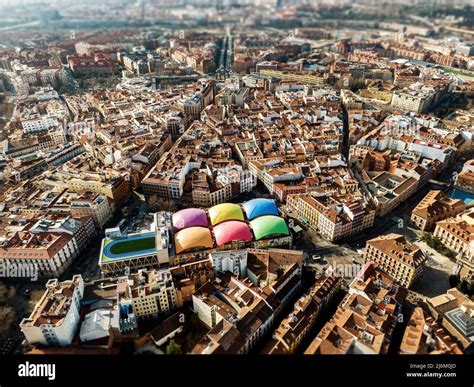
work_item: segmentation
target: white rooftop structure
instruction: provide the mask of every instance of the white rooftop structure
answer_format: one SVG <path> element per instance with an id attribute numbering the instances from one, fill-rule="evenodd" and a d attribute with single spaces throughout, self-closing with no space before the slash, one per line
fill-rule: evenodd
<path id="1" fill-rule="evenodd" d="M 109 328 L 119 328 L 119 313 L 118 309 L 98 309 L 87 314 L 84 321 L 81 326 L 80 333 L 80 341 L 85 342 L 100 339 L 109 336 Z"/>

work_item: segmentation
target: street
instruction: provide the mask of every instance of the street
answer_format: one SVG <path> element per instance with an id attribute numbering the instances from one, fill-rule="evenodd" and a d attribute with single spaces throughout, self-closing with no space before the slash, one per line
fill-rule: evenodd
<path id="1" fill-rule="evenodd" d="M 422 278 L 413 285 L 412 290 L 428 297 L 433 297 L 445 293 L 450 288 L 449 281 L 449 276 L 452 274 L 456 267 L 456 263 L 451 260 L 430 247 L 424 241 L 415 242 L 415 244 L 421 248 L 428 257 L 425 266 Z"/>

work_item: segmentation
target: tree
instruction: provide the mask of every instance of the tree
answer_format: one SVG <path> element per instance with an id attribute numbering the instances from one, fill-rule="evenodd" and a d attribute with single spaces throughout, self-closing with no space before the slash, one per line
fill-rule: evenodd
<path id="1" fill-rule="evenodd" d="M 42 289 L 36 289 L 31 292 L 30 298 L 30 302 L 35 305 L 38 303 L 44 294 L 44 290 Z"/>
<path id="2" fill-rule="evenodd" d="M 454 258 L 455 254 L 448 248 L 444 245 L 440 238 L 436 237 L 432 237 L 429 233 L 425 233 L 422 238 L 423 241 L 427 243 L 430 247 L 434 249 L 441 254 L 444 255 L 449 258 Z"/>
<path id="3" fill-rule="evenodd" d="M 469 286 L 467 281 L 465 280 L 463 280 L 463 281 L 459 283 L 457 287 L 462 293 L 467 294 L 468 294 Z"/>
<path id="4" fill-rule="evenodd" d="M 354 81 L 350 87 L 351 91 L 355 93 L 361 89 L 363 89 L 365 85 L 366 84 L 362 81 Z"/>
<path id="5" fill-rule="evenodd" d="M 183 327 L 186 332 L 191 332 L 193 333 L 199 330 L 200 326 L 200 321 L 196 313 L 191 313 L 185 320 L 184 327 Z"/>
<path id="6" fill-rule="evenodd" d="M 0 305 L 2 306 L 7 305 L 8 301 L 14 298 L 16 294 L 16 289 L 12 286 L 13 287 L 8 287 L 4 284 L 0 282 Z"/>
<path id="7" fill-rule="evenodd" d="M 172 200 L 164 200 L 161 204 L 160 209 L 163 211 L 171 212 L 175 212 L 176 210 L 176 203 Z"/>
<path id="8" fill-rule="evenodd" d="M 468 286 L 468 293 L 466 293 L 470 296 L 474 296 L 474 282 L 471 282 Z"/>
<path id="9" fill-rule="evenodd" d="M 11 303 L 16 294 L 16 290 L 13 286 L 8 288 L 5 284 L 0 284 L 0 338 L 3 339 L 8 337 L 10 333 L 12 327 L 16 319 L 16 311 L 11 307 L 7 304 Z"/>
<path id="10" fill-rule="evenodd" d="M 175 342 L 174 339 L 172 339 L 166 348 L 166 354 L 169 355 L 178 355 L 182 354 L 182 350 L 180 345 Z"/>
<path id="11" fill-rule="evenodd" d="M 152 195 L 147 198 L 147 202 L 150 209 L 150 210 L 155 211 L 158 209 L 158 199 L 159 199 L 157 195 Z"/>
<path id="12" fill-rule="evenodd" d="M 5 339 L 10 335 L 11 329 L 16 319 L 16 313 L 14 309 L 8 306 L 0 306 L 0 339 Z"/>
<path id="13" fill-rule="evenodd" d="M 306 249 L 310 249 L 314 247 L 314 243 L 313 242 L 312 237 L 308 232 L 304 231 L 303 230 L 302 235 L 300 241 L 300 243 L 303 247 L 304 245 Z"/>
<path id="14" fill-rule="evenodd" d="M 147 200 L 149 207 L 152 211 L 158 211 L 175 212 L 176 210 L 176 204 L 173 200 L 169 200 L 159 197 L 156 195 L 152 195 Z"/>
<path id="15" fill-rule="evenodd" d="M 451 288 L 456 287 L 457 287 L 460 281 L 460 276 L 455 274 L 453 274 L 449 276 L 449 283 Z"/>

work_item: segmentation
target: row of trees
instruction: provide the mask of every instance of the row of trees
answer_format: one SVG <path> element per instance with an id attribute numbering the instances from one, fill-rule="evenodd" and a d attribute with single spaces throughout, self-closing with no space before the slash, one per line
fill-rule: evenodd
<path id="1" fill-rule="evenodd" d="M 177 207 L 176 208 L 176 204 L 173 200 L 169 200 L 156 196 L 158 195 L 153 195 L 148 198 L 148 203 L 150 210 L 155 211 L 160 211 L 175 212 Z"/>
<path id="2" fill-rule="evenodd" d="M 449 258 L 455 258 L 456 254 L 444 245 L 442 241 L 437 237 L 434 237 L 429 234 L 425 233 L 423 237 L 421 239 L 425 242 L 432 248 L 441 254 Z"/>
<path id="3" fill-rule="evenodd" d="M 473 282 L 469 282 L 465 279 L 461 279 L 459 275 L 458 274 L 456 275 L 451 275 L 449 278 L 450 287 L 452 288 L 455 287 L 460 291 L 465 294 L 471 297 L 472 296 L 474 295 L 474 284 Z"/>

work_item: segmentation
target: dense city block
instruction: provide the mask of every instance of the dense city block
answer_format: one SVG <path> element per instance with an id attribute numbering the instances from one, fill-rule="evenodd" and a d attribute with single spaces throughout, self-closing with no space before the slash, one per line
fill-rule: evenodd
<path id="1" fill-rule="evenodd" d="M 461 355 L 474 353 L 474 7 L 470 1 L 390 1 L 375 7 L 372 1 L 209 0 L 72 2 L 30 0 L 13 5 L 13 1 L 0 2 L 0 353 L 5 354 L 258 354 L 262 355 L 415 354 Z"/>

